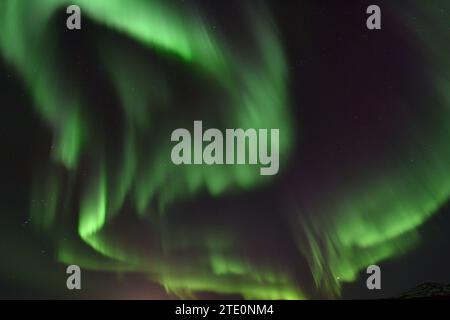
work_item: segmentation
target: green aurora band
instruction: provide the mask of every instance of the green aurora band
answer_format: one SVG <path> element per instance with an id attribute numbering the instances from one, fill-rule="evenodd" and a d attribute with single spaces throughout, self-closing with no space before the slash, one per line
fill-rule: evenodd
<path id="1" fill-rule="evenodd" d="M 31 199 L 45 199 L 45 205 L 31 205 L 31 214 L 37 227 L 54 239 L 60 262 L 94 270 L 146 273 L 151 282 L 159 283 L 170 293 L 183 297 L 195 297 L 196 292 L 212 292 L 224 294 L 239 294 L 248 299 L 303 299 L 308 297 L 294 276 L 294 270 L 270 260 L 250 259 L 245 252 L 245 240 L 231 223 L 216 227 L 206 224 L 191 229 L 173 222 L 166 212 L 178 202 L 191 200 L 205 192 L 214 197 L 236 194 L 270 184 L 271 178 L 261 177 L 255 166 L 194 166 L 174 167 L 170 162 L 169 129 L 190 125 L 194 119 L 185 120 L 169 107 L 173 103 L 170 82 L 160 69 L 149 75 L 140 67 L 151 62 L 122 50 L 107 40 L 100 40 L 95 49 L 121 104 L 125 123 L 117 156 L 104 146 L 108 132 L 91 117 L 90 112 L 94 107 L 83 93 L 82 85 L 69 77 L 54 62 L 57 57 L 49 24 L 55 13 L 73 3 L 65 0 L 3 0 L 0 4 L 0 48 L 4 59 L 19 71 L 34 101 L 34 107 L 54 135 L 50 162 L 36 174 Z M 448 143 L 450 136 L 450 78 L 442 72 L 442 62 L 449 60 L 439 52 L 450 52 L 448 37 L 436 31 L 440 41 L 430 43 L 432 73 L 442 76 L 437 83 L 434 112 L 410 116 L 417 126 L 435 128 L 420 136 L 410 135 L 389 151 L 384 168 L 355 166 L 353 174 L 341 178 L 350 181 L 364 181 L 364 185 L 347 183 L 344 188 L 330 186 L 323 190 L 327 202 L 313 201 L 306 204 L 289 198 L 290 206 L 285 213 L 291 222 L 293 236 L 297 241 L 300 254 L 306 257 L 318 291 L 330 297 L 339 297 L 342 281 L 353 281 L 364 267 L 409 251 L 419 240 L 418 228 L 450 198 L 450 150 Z M 280 128 L 280 158 L 286 163 L 295 145 L 294 136 L 295 126 L 289 107 L 287 62 L 273 24 L 264 8 L 248 10 L 251 47 L 235 51 L 225 34 L 210 30 L 210 22 L 197 11 L 170 4 L 166 1 L 122 0 L 77 0 L 84 17 L 140 43 L 144 47 L 187 68 L 196 76 L 210 82 L 222 98 L 211 107 L 220 117 L 220 126 L 235 128 Z M 142 246 L 123 241 L 120 231 L 120 215 L 134 215 L 143 223 L 149 246 Z M 77 231 L 62 222 L 73 214 L 78 218 Z M 174 122 L 168 124 L 155 116 L 161 112 Z M 438 152 L 427 152 L 430 142 Z M 405 159 L 414 159 L 414 165 L 405 165 Z M 438 42 L 446 46 L 445 50 L 434 46 Z M 197 252 L 187 257 L 182 252 Z M 416 34 L 424 42 L 425 35 Z M 226 210 L 215 214 L 227 215 Z"/>
<path id="2" fill-rule="evenodd" d="M 1 16 L 1 48 L 5 59 L 19 69 L 32 93 L 38 112 L 54 132 L 53 162 L 36 180 L 33 199 L 45 199 L 45 207 L 32 208 L 33 219 L 41 230 L 53 231 L 59 247 L 59 260 L 65 263 L 76 263 L 85 268 L 105 270 L 137 271 L 146 272 L 172 292 L 183 295 L 199 290 L 243 295 L 248 298 L 302 298 L 302 293 L 289 277 L 269 267 L 259 267 L 235 254 L 238 241 L 230 234 L 220 235 L 215 229 L 198 232 L 190 238 L 179 240 L 182 245 L 205 246 L 206 256 L 189 262 L 193 267 L 175 267 L 163 257 L 149 260 L 122 243 L 109 238 L 103 233 L 104 229 L 120 211 L 128 198 L 133 202 L 135 211 L 139 216 L 152 215 L 149 205 L 157 197 L 159 213 L 176 198 L 187 198 L 205 188 L 214 197 L 234 188 L 244 190 L 267 182 L 267 178 L 261 177 L 254 166 L 216 167 L 201 166 L 180 168 L 176 173 L 170 159 L 168 134 L 159 137 L 155 145 L 162 146 L 155 158 L 153 149 L 144 156 L 138 157 L 138 150 L 151 149 L 149 145 L 138 146 L 137 137 L 143 133 L 154 134 L 159 119 L 152 119 L 152 103 L 159 104 L 165 101 L 164 79 L 141 73 L 139 63 L 132 57 L 123 65 L 123 56 L 99 46 L 98 53 L 108 71 L 117 90 L 127 120 L 121 160 L 119 166 L 108 166 L 106 153 L 98 139 L 102 134 L 89 117 L 89 105 L 80 92 L 79 84 L 69 80 L 55 65 L 48 23 L 54 12 L 73 3 L 63 0 L 4 1 L 0 4 Z M 285 156 L 291 144 L 292 125 L 289 116 L 286 86 L 287 74 L 282 50 L 272 29 L 267 26 L 264 13 L 250 15 L 254 49 L 234 52 L 219 35 L 211 34 L 200 15 L 167 4 L 163 1 L 84 0 L 77 2 L 84 15 L 101 24 L 126 35 L 149 48 L 170 56 L 191 67 L 193 72 L 199 73 L 220 88 L 227 100 L 217 107 L 222 109 L 222 119 L 232 127 L 252 128 L 282 128 L 280 154 Z M 80 162 L 84 156 L 90 163 L 91 178 L 84 185 L 79 205 L 78 235 L 99 254 L 91 256 L 77 245 L 59 242 L 63 231 L 58 229 L 56 212 L 68 211 L 75 198 L 73 187 L 80 178 Z M 68 177 L 63 174 L 57 164 L 62 164 L 68 172 Z M 150 83 L 158 82 L 158 89 L 152 91 Z M 165 110 L 169 115 L 174 110 Z"/>
<path id="3" fill-rule="evenodd" d="M 344 172 L 329 186 L 323 188 L 320 200 L 314 201 L 297 202 L 293 205 L 300 214 L 291 218 L 293 222 L 293 233 L 305 235 L 297 237 L 298 248 L 307 259 L 311 268 L 316 287 L 333 297 L 340 296 L 342 283 L 355 281 L 361 270 L 392 257 L 397 257 L 410 251 L 420 240 L 419 227 L 449 201 L 450 195 L 450 94 L 450 65 L 447 57 L 450 50 L 448 28 L 446 24 L 450 19 L 449 11 L 441 8 L 449 8 L 449 3 L 445 1 L 435 1 L 425 4 L 413 1 L 414 5 L 406 6 L 398 4 L 392 6 L 398 14 L 405 29 L 410 30 L 413 41 L 424 46 L 426 59 L 420 68 L 424 69 L 432 88 L 425 88 L 423 97 L 427 102 L 403 96 L 404 109 L 411 110 L 405 120 L 407 124 L 403 135 L 392 140 L 383 157 L 375 159 L 373 163 L 355 164 L 350 172 Z M 419 102 L 428 104 L 424 111 L 416 111 L 414 107 Z"/>

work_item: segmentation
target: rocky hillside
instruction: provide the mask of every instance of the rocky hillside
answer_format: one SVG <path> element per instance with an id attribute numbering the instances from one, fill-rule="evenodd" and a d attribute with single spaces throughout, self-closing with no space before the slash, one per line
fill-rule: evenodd
<path id="1" fill-rule="evenodd" d="M 437 283 L 425 283 L 414 288 L 398 297 L 398 298 L 403 299 L 450 299 L 450 285 L 441 284 Z"/>

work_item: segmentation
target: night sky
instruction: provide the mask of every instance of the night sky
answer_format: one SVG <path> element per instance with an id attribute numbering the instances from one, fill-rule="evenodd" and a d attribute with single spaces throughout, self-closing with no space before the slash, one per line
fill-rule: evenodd
<path id="1" fill-rule="evenodd" d="M 3 0 L 0 4 L 0 99 L 1 103 L 0 228 L 0 298 L 178 299 L 183 298 L 306 299 L 367 299 L 393 297 L 425 282 L 450 283 L 450 62 L 450 4 L 446 1 L 306 1 L 230 1 L 60 0 Z M 192 128 L 194 119 L 211 128 L 280 128 L 280 172 L 274 176 L 261 176 L 256 165 L 218 166 L 196 165 L 175 166 L 170 160 L 170 133 L 177 128 Z M 82 31 L 66 30 L 66 6 L 77 3 L 82 9 Z M 66 266 L 75 264 L 82 268 L 82 291 L 69 291 L 66 287 Z M 381 267 L 382 290 L 367 290 L 365 269 L 374 263 Z M 375 3 L 382 9 L 382 30 L 368 30 L 366 8 Z"/>

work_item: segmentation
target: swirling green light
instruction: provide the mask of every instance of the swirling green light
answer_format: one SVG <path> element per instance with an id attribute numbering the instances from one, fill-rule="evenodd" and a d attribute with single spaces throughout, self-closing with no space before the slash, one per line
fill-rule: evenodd
<path id="1" fill-rule="evenodd" d="M 51 40 L 56 31 L 49 29 L 49 21 L 55 13 L 74 3 L 64 0 L 41 0 L 23 1 L 5 0 L 0 5 L 0 46 L 4 58 L 19 70 L 34 99 L 37 110 L 54 134 L 52 153 L 54 164 L 36 178 L 36 186 L 32 196 L 52 200 L 52 206 L 33 208 L 32 215 L 40 228 L 54 232 L 61 261 L 95 269 L 149 272 L 153 281 L 158 281 L 171 291 L 183 294 L 198 291 L 210 291 L 242 295 L 257 298 L 299 298 L 303 296 L 298 286 L 288 281 L 282 270 L 273 271 L 269 266 L 262 268 L 231 253 L 240 248 L 238 244 L 216 247 L 195 243 L 204 253 L 199 258 L 180 262 L 189 266 L 173 268 L 168 257 L 176 253 L 167 252 L 162 256 L 147 258 L 153 254 L 134 250 L 104 232 L 106 227 L 114 222 L 113 218 L 122 212 L 126 202 L 131 200 L 135 212 L 141 216 L 151 216 L 150 204 L 157 200 L 160 213 L 177 199 L 187 198 L 205 189 L 215 196 L 231 190 L 246 189 L 268 182 L 251 166 L 218 168 L 203 166 L 176 169 L 169 161 L 169 134 L 158 137 L 154 145 L 143 145 L 137 138 L 151 134 L 162 120 L 153 118 L 154 105 L 170 105 L 171 90 L 162 74 L 151 75 L 140 72 L 141 64 L 109 43 L 98 46 L 97 51 L 101 62 L 105 67 L 120 100 L 125 116 L 122 150 L 118 159 L 109 160 L 100 137 L 109 134 L 93 123 L 89 109 L 94 107 L 87 100 L 75 79 L 71 79 L 54 63 L 57 59 Z M 224 100 L 207 107 L 222 115 L 224 127 L 281 128 L 280 155 L 286 155 L 291 145 L 292 125 L 288 110 L 288 100 L 286 88 L 287 73 L 282 50 L 264 12 L 249 14 L 254 44 L 253 49 L 238 52 L 228 45 L 224 35 L 211 31 L 205 18 L 190 9 L 162 1 L 81 0 L 76 3 L 81 7 L 83 16 L 132 39 L 163 56 L 171 56 L 214 83 Z M 61 231 L 55 221 L 57 216 L 69 214 L 80 192 L 78 236 L 98 254 L 87 253 L 74 243 L 57 241 Z M 209 243 L 218 236 L 211 232 L 193 236 Z M 89 178 L 82 178 L 83 163 L 90 162 Z M 149 90 L 149 84 L 157 82 L 158 90 Z M 226 244 L 233 235 L 225 234 Z M 57 164 L 62 164 L 66 169 L 63 173 Z M 81 190 L 75 191 L 77 184 L 83 185 Z M 63 189 L 68 192 L 64 195 L 56 192 Z M 175 112 L 168 107 L 167 116 Z M 125 65 L 122 60 L 124 56 L 128 59 Z"/>

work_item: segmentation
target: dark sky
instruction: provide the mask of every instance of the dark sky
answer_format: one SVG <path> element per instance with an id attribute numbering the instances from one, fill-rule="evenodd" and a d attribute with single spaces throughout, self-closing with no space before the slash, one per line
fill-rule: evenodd
<path id="1" fill-rule="evenodd" d="M 290 160 L 274 183 L 257 190 L 215 198 L 203 193 L 177 205 L 165 217 L 150 222 L 156 244 L 141 244 L 141 222 L 136 217 L 128 218 L 122 213 L 106 233 L 121 235 L 114 240 L 136 244 L 140 251 L 155 250 L 166 233 L 178 232 L 181 236 L 172 238 L 174 242 L 193 234 L 201 239 L 202 232 L 232 230 L 243 243 L 236 254 L 256 263 L 279 259 L 279 269 L 292 275 L 291 281 L 298 281 L 308 297 L 327 298 L 327 289 L 316 289 L 312 279 L 313 269 L 299 252 L 297 240 L 290 233 L 292 213 L 283 213 L 284 209 L 292 206 L 317 208 L 333 199 L 343 199 L 350 193 L 370 185 L 371 174 L 391 176 L 396 167 L 391 164 L 402 141 L 412 132 L 426 140 L 432 128 L 420 123 L 422 114 L 428 114 L 436 100 L 429 74 L 433 74 L 432 55 L 414 32 L 414 24 L 405 24 L 399 6 L 377 1 L 382 8 L 382 30 L 371 31 L 366 28 L 366 9 L 373 1 L 268 1 L 286 57 L 289 78 L 290 114 L 297 127 Z M 65 291 L 65 265 L 57 261 L 58 247 L 78 238 L 76 234 L 64 232 L 75 230 L 80 194 L 76 191 L 65 211 L 50 231 L 43 232 L 34 226 L 30 215 L 32 182 L 35 175 L 46 175 L 46 171 L 39 171 L 50 161 L 49 148 L 52 144 L 52 132 L 33 108 L 34 101 L 19 72 L 0 59 L 0 97 L 2 113 L 0 131 L 1 150 L 0 181 L 0 298 L 143 298 L 176 298 L 171 294 L 167 295 L 160 285 L 147 281 L 148 275 L 141 273 L 122 273 L 118 271 L 87 271 L 83 273 L 83 293 Z M 54 33 L 55 68 L 66 71 L 74 83 L 81 83 L 82 90 L 95 107 L 89 110 L 91 122 L 103 128 L 102 143 L 109 159 L 119 158 L 120 149 L 116 144 L 124 130 L 120 104 L 91 44 L 94 39 L 102 39 L 140 57 L 147 54 L 152 62 L 142 68 L 158 68 L 173 80 L 176 94 L 172 100 L 174 105 L 186 104 L 187 108 L 180 110 L 181 118 L 202 114 L 204 110 L 189 101 L 201 99 L 214 101 L 215 90 L 202 75 L 188 76 L 190 69 L 175 59 L 147 49 L 122 35 L 83 17 L 83 31 L 71 32 L 64 29 Z M 341 299 L 393 297 L 425 282 L 450 283 L 450 242 L 447 237 L 450 226 L 450 209 L 448 202 L 414 231 L 420 239 L 417 245 L 403 254 L 395 253 L 377 264 L 382 268 L 382 291 L 368 291 L 365 285 L 366 274 L 363 268 L 354 281 L 342 285 Z M 198 6 L 215 20 L 238 50 L 245 45 L 245 21 L 238 13 L 241 6 L 239 1 L 198 1 Z M 328 223 L 323 222 L 324 216 L 331 222 L 338 213 L 317 211 L 317 215 L 300 214 L 300 223 L 311 220 L 323 227 L 317 236 L 326 244 Z M 65 25 L 66 13 L 60 9 L 50 23 L 52 28 Z M 193 248 L 178 254 L 201 258 L 204 248 L 194 242 Z M 237 294 L 224 295 L 217 292 L 200 292 L 199 297 L 241 297 Z M 414 1 L 404 1 L 410 12 L 421 12 Z M 81 173 L 73 187 L 77 190 L 88 179 Z M 411 165 L 404 170 L 421 173 L 422 167 Z M 155 116 L 170 127 L 164 114 L 156 111 Z M 414 142 L 404 144 L 405 154 L 414 149 Z M 125 203 L 123 212 L 131 211 L 132 204 Z M 168 259 L 179 266 L 182 257 Z M 433 22 L 419 17 L 417 24 Z M 70 184 L 68 176 L 61 172 L 62 179 Z M 439 157 L 438 147 L 430 152 Z M 91 172 L 87 165 L 84 174 L 88 176 Z M 366 215 L 368 225 L 373 216 Z M 159 230 L 168 223 L 168 230 Z M 338 250 L 335 259 L 342 258 Z M 187 264 L 195 264 L 186 258 Z"/>

